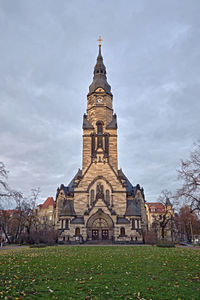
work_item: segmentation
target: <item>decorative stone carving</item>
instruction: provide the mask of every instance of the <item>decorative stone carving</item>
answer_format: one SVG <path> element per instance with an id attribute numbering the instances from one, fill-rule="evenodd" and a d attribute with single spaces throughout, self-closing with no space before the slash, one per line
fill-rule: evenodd
<path id="1" fill-rule="evenodd" d="M 98 183 L 96 189 L 96 200 L 100 199 L 104 199 L 104 189 L 102 184 L 100 183 Z"/>

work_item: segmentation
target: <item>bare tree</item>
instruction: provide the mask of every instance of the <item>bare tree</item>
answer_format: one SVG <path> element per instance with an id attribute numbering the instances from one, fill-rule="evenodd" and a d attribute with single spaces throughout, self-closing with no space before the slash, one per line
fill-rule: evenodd
<path id="1" fill-rule="evenodd" d="M 197 213 L 200 213 L 200 144 L 196 144 L 193 150 L 190 155 L 190 159 L 183 161 L 182 159 L 180 170 L 178 170 L 178 177 L 183 183 L 181 188 L 177 190 L 176 195 L 177 200 L 183 199 L 189 206 L 190 204 L 191 211 L 197 211 Z"/>
<path id="2" fill-rule="evenodd" d="M 12 193 L 9 188 L 7 182 L 8 172 L 5 168 L 5 166 L 1 161 L 0 163 L 0 209 L 2 209 L 4 204 L 6 200 L 8 200 L 12 197 Z"/>
<path id="3" fill-rule="evenodd" d="M 36 208 L 38 199 L 40 192 L 39 188 L 32 189 L 30 196 L 25 196 L 20 193 L 16 191 L 11 189 L 7 184 L 8 172 L 5 168 L 4 164 L 0 161 L 0 227 L 2 232 L 4 236 L 8 242 L 19 242 L 34 243 L 36 242 L 55 243 L 57 237 L 57 233 L 52 226 L 53 225 L 46 222 L 41 222 L 41 219 L 38 217 Z"/>
<path id="4" fill-rule="evenodd" d="M 174 218 L 174 211 L 172 202 L 173 198 L 173 197 L 170 191 L 165 190 L 163 191 L 162 191 L 158 199 L 158 201 L 162 203 L 165 208 L 164 212 L 163 212 L 158 215 L 154 215 L 154 220 L 152 224 L 152 226 L 156 231 L 161 230 L 161 238 L 164 239 L 166 231 L 170 232 L 170 236 L 173 242 L 174 238 L 175 225 Z"/>
<path id="5" fill-rule="evenodd" d="M 8 176 L 8 172 L 5 168 L 5 166 L 1 161 L 0 164 L 0 209 L 2 209 L 3 205 L 6 204 L 10 204 L 10 201 L 15 201 L 23 196 L 22 195 L 19 191 L 13 190 L 8 186 L 7 181 Z"/>
<path id="6" fill-rule="evenodd" d="M 23 206 L 24 218 L 25 228 L 28 235 L 30 235 L 32 230 L 37 230 L 37 225 L 38 227 L 39 220 L 36 213 L 37 202 L 40 192 L 40 188 L 36 188 L 31 190 L 31 194 L 28 198 L 24 199 Z"/>
<path id="7" fill-rule="evenodd" d="M 9 206 L 10 207 L 15 205 L 15 201 L 20 201 L 18 200 L 22 198 L 22 194 L 16 191 L 11 189 L 7 184 L 8 172 L 5 168 L 5 166 L 2 161 L 1 163 L 0 161 L 0 225 L 1 229 L 5 236 L 8 242 L 10 242 L 10 238 L 11 224 L 13 225 L 13 216 L 12 212 L 7 210 Z"/>
<path id="8" fill-rule="evenodd" d="M 187 241 L 188 242 L 192 242 L 193 240 L 194 235 L 200 235 L 200 221 L 195 211 L 191 212 L 191 210 L 189 206 L 185 205 L 181 207 L 179 213 L 176 218 L 177 220 L 177 226 L 180 234 L 181 240 Z"/>

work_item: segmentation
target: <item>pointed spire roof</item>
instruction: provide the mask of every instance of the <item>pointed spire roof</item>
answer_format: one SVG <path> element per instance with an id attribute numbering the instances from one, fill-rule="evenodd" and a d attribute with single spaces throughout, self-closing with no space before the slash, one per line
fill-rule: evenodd
<path id="1" fill-rule="evenodd" d="M 166 202 L 166 206 L 172 206 L 172 205 L 169 198 L 167 196 Z"/>
<path id="2" fill-rule="evenodd" d="M 97 62 L 95 66 L 94 71 L 93 81 L 91 85 L 89 87 L 89 94 L 93 93 L 97 88 L 102 88 L 106 91 L 105 92 L 112 95 L 111 92 L 111 88 L 107 81 L 106 72 L 106 68 L 103 62 L 103 58 L 101 54 L 101 45 L 99 42 L 99 53 L 97 58 Z"/>

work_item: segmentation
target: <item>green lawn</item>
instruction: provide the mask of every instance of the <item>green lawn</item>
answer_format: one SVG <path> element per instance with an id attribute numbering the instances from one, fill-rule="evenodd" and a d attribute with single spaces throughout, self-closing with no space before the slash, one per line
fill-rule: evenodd
<path id="1" fill-rule="evenodd" d="M 200 251 L 196 250 L 180 248 L 170 248 L 122 246 L 59 246 L 37 249 L 20 249 L 0 251 L 0 299 L 109 299 L 186 299 L 184 300 L 200 299 L 200 282 L 199 278 L 200 264 Z"/>

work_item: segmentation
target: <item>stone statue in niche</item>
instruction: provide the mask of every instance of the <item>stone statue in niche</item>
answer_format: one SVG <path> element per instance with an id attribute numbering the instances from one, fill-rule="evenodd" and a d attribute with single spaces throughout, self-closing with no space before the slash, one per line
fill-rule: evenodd
<path id="1" fill-rule="evenodd" d="M 103 185 L 100 183 L 98 183 L 96 189 L 96 200 L 100 199 L 98 198 L 104 199 L 104 192 Z"/>

